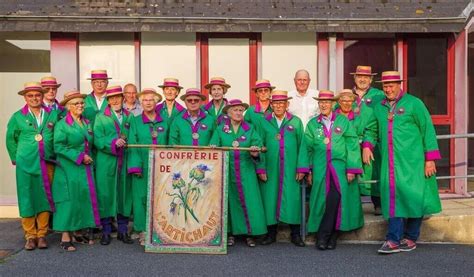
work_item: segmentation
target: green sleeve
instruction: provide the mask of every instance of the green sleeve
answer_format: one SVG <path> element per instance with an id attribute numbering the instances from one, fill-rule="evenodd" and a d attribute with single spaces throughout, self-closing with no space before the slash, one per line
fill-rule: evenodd
<path id="1" fill-rule="evenodd" d="M 266 173 L 266 163 L 265 154 L 261 152 L 260 151 L 259 157 L 255 158 L 256 164 L 256 170 L 257 174 Z M 263 147 L 263 143 L 262 139 L 259 134 L 255 128 L 256 127 L 252 127 L 252 131 L 251 138 L 250 146 L 252 146 Z"/>
<path id="2" fill-rule="evenodd" d="M 77 165 L 81 164 L 85 155 L 85 152 L 80 151 L 76 148 L 71 148 L 68 144 L 68 133 L 65 124 L 58 124 L 58 125 L 54 133 L 54 150 L 57 156 L 61 156 L 76 163 Z"/>
<path id="3" fill-rule="evenodd" d="M 170 145 L 179 145 L 180 138 L 179 129 L 179 123 L 177 118 L 175 118 L 170 125 L 170 129 L 168 143 Z"/>
<path id="4" fill-rule="evenodd" d="M 422 137 L 422 141 L 425 154 L 425 161 L 432 161 L 441 159 L 441 157 L 438 146 L 435 129 L 430 115 L 426 107 L 422 101 L 418 99 L 417 100 L 413 110 L 415 120 L 419 128 L 420 133 Z"/>
<path id="5" fill-rule="evenodd" d="M 366 126 L 364 131 L 363 138 L 362 147 L 371 149 L 373 152 L 373 150 L 377 143 L 378 137 L 378 122 L 375 116 L 374 110 L 367 113 Z"/>
<path id="6" fill-rule="evenodd" d="M 359 144 L 358 137 L 354 128 L 347 119 L 346 124 L 345 131 L 343 135 L 345 143 L 346 151 L 346 173 L 361 174 L 363 173 L 362 168 L 360 145 Z"/>
<path id="7" fill-rule="evenodd" d="M 129 174 L 138 173 L 142 173 L 143 168 L 143 164 L 141 152 L 146 150 L 139 148 L 129 148 L 128 151 L 129 154 L 127 158 L 127 171 Z M 128 139 L 128 144 L 132 145 L 134 144 L 138 144 L 137 120 L 137 118 L 133 117 L 132 117 L 130 121 L 130 129 Z"/>
<path id="8" fill-rule="evenodd" d="M 210 145 L 217 146 L 217 147 L 221 146 L 221 142 L 219 132 L 219 130 L 215 129 L 209 143 Z"/>
<path id="9" fill-rule="evenodd" d="M 107 124 L 107 120 L 104 115 L 98 114 L 96 117 L 95 122 L 93 126 L 94 134 L 94 144 L 97 150 L 106 153 L 116 155 L 118 154 L 115 144 L 118 138 L 116 135 L 112 136 L 106 134 L 105 125 Z"/>
<path id="10" fill-rule="evenodd" d="M 310 170 L 308 160 L 308 153 L 305 140 L 304 137 L 304 128 L 302 124 L 301 120 L 299 120 L 297 126 L 295 126 L 296 135 L 297 139 L 297 151 L 298 157 L 297 172 L 300 173 L 308 173 Z"/>
<path id="11" fill-rule="evenodd" d="M 312 162 L 313 160 L 313 154 L 312 143 L 314 140 L 314 129 L 313 125 L 309 122 L 307 125 L 306 130 L 302 139 L 299 151 L 300 156 L 299 156 L 297 168 L 308 168 L 310 172 L 313 168 Z M 305 152 L 305 154 L 302 153 Z"/>
<path id="12" fill-rule="evenodd" d="M 19 130 L 15 116 L 12 116 L 9 121 L 7 126 L 6 137 L 6 143 L 7 151 L 9 155 L 11 161 L 15 166 L 16 162 L 16 157 L 18 145 L 18 139 L 21 131 Z"/>

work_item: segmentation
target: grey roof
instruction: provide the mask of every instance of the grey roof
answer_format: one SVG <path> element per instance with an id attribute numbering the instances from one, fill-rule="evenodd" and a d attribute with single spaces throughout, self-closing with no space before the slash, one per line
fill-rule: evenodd
<path id="1" fill-rule="evenodd" d="M 470 13 L 468 6 L 471 0 L 315 0 L 310 1 L 292 0 L 249 0 L 245 1 L 203 0 L 74 0 L 0 0 L 0 30 L 27 29 L 57 31 L 201 31 L 245 32 L 286 31 L 368 32 L 459 32 Z"/>

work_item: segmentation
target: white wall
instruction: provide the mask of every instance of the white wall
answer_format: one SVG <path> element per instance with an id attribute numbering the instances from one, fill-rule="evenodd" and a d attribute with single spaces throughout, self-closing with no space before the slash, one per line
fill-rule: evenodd
<path id="1" fill-rule="evenodd" d="M 293 80 L 295 72 L 300 69 L 306 69 L 310 74 L 311 81 L 310 88 L 316 89 L 317 79 L 316 73 L 317 71 L 317 58 L 316 33 L 262 33 L 262 74 L 261 78 L 269 79 L 276 88 L 290 91 L 295 88 Z"/>

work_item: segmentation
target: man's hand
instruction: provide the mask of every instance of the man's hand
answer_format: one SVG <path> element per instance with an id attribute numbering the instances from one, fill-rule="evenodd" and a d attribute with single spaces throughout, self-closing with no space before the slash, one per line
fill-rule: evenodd
<path id="1" fill-rule="evenodd" d="M 266 182 L 267 180 L 267 174 L 265 173 L 262 173 L 258 174 L 258 177 L 261 181 Z"/>
<path id="2" fill-rule="evenodd" d="M 120 138 L 118 139 L 117 139 L 115 143 L 116 147 L 121 148 L 125 146 L 126 145 L 126 141 L 124 139 Z"/>
<path id="3" fill-rule="evenodd" d="M 370 162 L 375 160 L 374 159 L 373 152 L 367 147 L 365 147 L 364 146 L 362 155 L 363 163 L 369 165 L 372 163 Z"/>
<path id="4" fill-rule="evenodd" d="M 251 156 L 256 157 L 260 156 L 259 155 L 259 147 L 255 146 L 251 146 L 250 148 L 250 152 Z"/>
<path id="5" fill-rule="evenodd" d="M 347 173 L 346 176 L 347 174 L 347 179 L 348 183 L 350 183 L 354 180 L 355 176 L 355 174 L 351 173 Z"/>
<path id="6" fill-rule="evenodd" d="M 425 164 L 425 177 L 429 178 L 430 177 L 435 175 L 436 173 L 436 166 L 434 161 L 426 161 Z"/>

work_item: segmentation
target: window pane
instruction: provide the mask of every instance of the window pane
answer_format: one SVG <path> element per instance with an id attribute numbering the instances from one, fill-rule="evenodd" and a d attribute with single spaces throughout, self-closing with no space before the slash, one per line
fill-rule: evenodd
<path id="1" fill-rule="evenodd" d="M 25 82 L 35 81 L 39 82 L 42 77 L 50 75 L 50 35 L 46 32 L 4 32 L 0 34 L 0 92 L 0 127 L 0 136 L 4 141 L 8 122 L 14 112 L 18 111 L 25 103 L 24 98 L 16 94 L 22 89 Z M 11 163 L 4 144 L 0 149 L 0 175 L 2 178 L 0 185 L 0 205 L 13 205 L 17 203 L 16 191 L 15 168 Z"/>
<path id="2" fill-rule="evenodd" d="M 451 139 L 443 139 L 438 141 L 439 149 L 440 150 L 442 159 L 436 162 L 437 172 L 437 176 L 451 176 L 450 167 L 450 149 Z M 445 135 L 450 134 L 450 125 L 435 125 L 436 135 Z M 438 180 L 438 185 L 439 189 L 444 190 L 449 190 L 450 186 L 450 180 Z"/>
<path id="3" fill-rule="evenodd" d="M 388 39 L 380 38 L 368 39 L 364 38 L 359 40 L 353 39 L 345 39 L 344 44 L 344 88 L 352 88 L 354 85 L 353 76 L 348 73 L 354 72 L 357 65 L 368 65 L 372 66 L 372 72 L 378 73 L 376 77 L 379 77 L 382 71 L 394 70 L 396 66 L 394 48 L 395 50 L 395 39 Z M 376 87 L 381 88 L 380 84 L 373 82 L 372 85 Z"/>
<path id="4" fill-rule="evenodd" d="M 421 98 L 428 108 L 431 114 L 441 115 L 442 114 L 447 114 L 447 38 L 412 38 L 407 40 L 408 44 L 408 92 Z"/>

